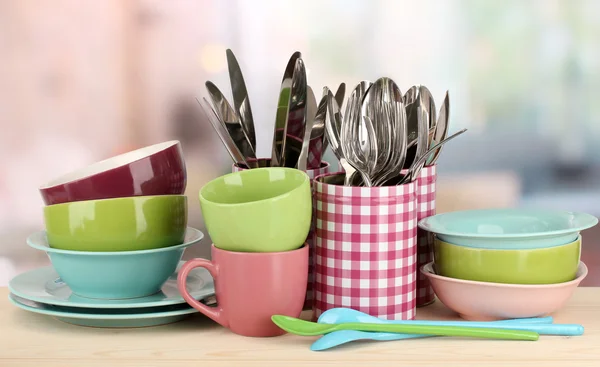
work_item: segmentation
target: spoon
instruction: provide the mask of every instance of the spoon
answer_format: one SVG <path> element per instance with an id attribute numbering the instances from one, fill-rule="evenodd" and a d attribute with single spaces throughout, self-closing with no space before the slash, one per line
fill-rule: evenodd
<path id="1" fill-rule="evenodd" d="M 359 323 L 321 324 L 287 316 L 281 315 L 273 315 L 272 320 L 276 325 L 287 332 L 298 335 L 307 336 L 323 335 L 332 332 L 342 330 L 351 330 L 417 334 L 448 336 L 476 337 L 488 339 L 520 340 L 535 341 L 539 339 L 539 334 L 536 332 L 524 330 L 481 328 L 462 326 L 418 325 L 375 323 Z"/>
<path id="2" fill-rule="evenodd" d="M 513 322 L 537 324 L 553 324 L 553 317 L 543 317 L 525 318 L 497 321 L 480 322 L 468 321 L 451 321 L 429 320 L 387 320 L 376 317 L 360 311 L 345 307 L 336 307 L 328 310 L 322 313 L 318 319 L 317 323 L 333 324 L 353 322 L 371 323 L 406 324 L 453 325 L 463 325 L 465 326 L 477 324 L 485 324 L 503 322 Z"/>
<path id="3" fill-rule="evenodd" d="M 336 156 L 345 172 L 346 176 L 345 185 L 347 185 L 349 181 L 348 180 L 357 172 L 361 175 L 366 182 L 370 182 L 365 173 L 359 170 L 359 168 L 353 158 L 345 155 L 344 150 L 346 151 L 345 142 L 341 141 L 341 124 L 342 119 L 340 115 L 339 107 L 336 102 L 332 93 L 328 90 L 327 99 L 327 105 L 328 111 L 326 115 L 325 126 L 327 139 L 330 143 L 332 151 Z"/>
<path id="4" fill-rule="evenodd" d="M 350 330 L 340 330 L 324 335 L 312 343 L 310 349 L 314 351 L 320 351 L 329 349 L 355 341 L 365 340 L 384 341 L 391 341 L 409 339 L 415 339 L 433 337 L 435 337 L 430 335 L 416 334 L 388 333 L 382 332 L 369 332 Z M 504 320 L 492 323 L 504 324 L 504 327 L 512 326 L 521 321 L 517 320 Z M 533 321 L 536 319 L 523 319 Z"/>
<path id="5" fill-rule="evenodd" d="M 580 325 L 564 324 L 553 324 L 553 317 L 526 318 L 488 322 L 452 321 L 404 320 L 384 320 L 350 308 L 334 308 L 326 311 L 319 317 L 318 323 L 334 324 L 348 322 L 361 322 L 405 324 L 457 325 L 473 326 L 482 325 L 481 327 L 519 328 L 523 327 L 527 330 L 539 332 L 542 335 L 556 335 L 569 336 L 582 335 L 585 329 Z M 375 332 L 368 332 L 349 330 L 342 330 L 333 332 L 322 336 L 311 345 L 311 350 L 316 351 L 324 350 L 355 341 L 362 340 L 368 340 L 387 341 L 418 338 L 431 337 L 429 335 L 389 333 Z"/>

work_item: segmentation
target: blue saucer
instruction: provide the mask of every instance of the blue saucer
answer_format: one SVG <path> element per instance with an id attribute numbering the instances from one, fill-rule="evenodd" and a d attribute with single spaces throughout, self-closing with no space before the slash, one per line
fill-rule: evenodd
<path id="1" fill-rule="evenodd" d="M 68 323 L 81 326 L 107 328 L 126 328 L 145 327 L 162 325 L 177 322 L 197 312 L 198 311 L 186 304 L 182 305 L 177 305 L 155 308 L 147 308 L 109 309 L 105 310 L 94 308 L 77 308 L 49 305 L 27 300 L 19 297 L 11 293 L 8 297 L 10 302 L 17 307 L 30 312 L 56 317 L 59 320 Z"/>
<path id="2" fill-rule="evenodd" d="M 14 295 L 23 299 L 48 305 L 64 306 L 68 307 L 108 309 L 114 308 L 123 309 L 130 308 L 157 307 L 181 304 L 185 303 L 177 288 L 177 271 L 169 278 L 158 293 L 148 296 L 136 298 L 114 300 L 110 299 L 96 299 L 81 297 L 72 293 L 70 288 L 63 282 L 52 267 L 48 266 L 25 272 L 14 277 L 8 284 L 9 291 Z M 191 271 L 187 280 L 187 288 L 191 295 L 198 300 L 214 295 L 214 284 L 209 272 L 203 268 L 196 268 Z M 177 268 L 179 269 L 185 262 L 181 261 Z"/>

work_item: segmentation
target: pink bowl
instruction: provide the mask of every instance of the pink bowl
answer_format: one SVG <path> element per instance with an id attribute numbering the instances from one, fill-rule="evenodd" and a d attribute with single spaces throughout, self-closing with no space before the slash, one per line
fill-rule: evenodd
<path id="1" fill-rule="evenodd" d="M 563 307 L 583 279 L 587 276 L 588 270 L 584 263 L 580 262 L 575 280 L 563 283 L 539 285 L 530 285 L 495 283 L 463 280 L 445 277 L 435 274 L 433 267 L 434 262 L 431 262 L 421 267 L 421 272 L 428 278 L 433 289 L 439 300 L 450 309 L 458 313 L 461 318 L 474 321 L 490 321 L 506 319 L 538 317 L 553 313 Z"/>
<path id="2" fill-rule="evenodd" d="M 167 141 L 122 154 L 90 165 L 57 178 L 43 186 L 39 190 L 46 205 L 51 205 L 69 202 L 102 199 L 136 196 L 165 195 L 180 195 L 185 192 L 187 175 L 183 154 L 179 141 Z"/>

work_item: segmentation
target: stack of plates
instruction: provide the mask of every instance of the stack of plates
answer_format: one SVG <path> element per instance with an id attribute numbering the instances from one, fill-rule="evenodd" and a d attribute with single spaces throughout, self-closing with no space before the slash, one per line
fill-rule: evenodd
<path id="1" fill-rule="evenodd" d="M 9 300 L 16 306 L 27 311 L 52 316 L 64 322 L 83 326 L 98 327 L 141 327 L 162 325 L 175 322 L 197 312 L 194 308 L 190 307 L 181 296 L 177 288 L 177 271 L 172 275 L 163 286 L 160 292 L 149 296 L 136 298 L 115 300 L 84 298 L 73 294 L 70 289 L 60 278 L 52 266 L 32 270 L 21 274 L 13 278 L 9 284 Z M 188 290 L 193 297 L 208 304 L 214 303 L 214 285 L 213 280 L 208 271 L 202 268 L 196 268 L 190 272 L 187 281 Z M 183 265 L 183 260 L 178 267 Z"/>

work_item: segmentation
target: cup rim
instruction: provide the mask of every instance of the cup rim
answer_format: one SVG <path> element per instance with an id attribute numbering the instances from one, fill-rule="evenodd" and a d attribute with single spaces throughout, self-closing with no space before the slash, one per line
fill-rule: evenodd
<path id="1" fill-rule="evenodd" d="M 501 283 L 477 281 L 454 278 L 440 275 L 433 272 L 433 266 L 436 261 L 432 261 L 420 267 L 419 271 L 427 277 L 442 281 L 450 282 L 456 284 L 462 284 L 466 286 L 480 286 L 500 288 L 525 289 L 547 289 L 570 286 L 571 285 L 577 284 L 584 280 L 588 274 L 588 266 L 582 261 L 580 261 L 578 266 L 577 273 L 578 274 L 575 279 L 565 282 L 549 284 L 521 284 Z"/>
<path id="2" fill-rule="evenodd" d="M 204 232 L 192 227 L 187 227 L 184 240 L 184 243 L 171 246 L 152 249 L 123 251 L 81 251 L 52 248 L 47 241 L 47 231 L 38 231 L 33 233 L 28 236 L 26 241 L 27 245 L 35 249 L 50 253 L 85 256 L 113 256 L 134 255 L 156 253 L 171 251 L 191 246 L 201 241 L 204 237 Z M 41 245 L 38 241 L 44 241 Z M 188 238 L 188 233 L 191 238 Z"/>
<path id="3" fill-rule="evenodd" d="M 297 252 L 305 251 L 309 246 L 308 242 L 305 241 L 301 246 L 295 249 L 284 251 L 260 252 L 231 251 L 231 250 L 222 249 L 218 247 L 213 243 L 211 245 L 211 251 L 219 251 L 241 256 L 253 256 L 278 255 L 289 254 Z"/>
<path id="4" fill-rule="evenodd" d="M 310 184 L 310 178 L 306 172 L 294 168 L 284 167 L 265 167 L 261 168 L 249 169 L 230 173 L 220 176 L 206 183 L 199 191 L 199 198 L 201 202 L 210 203 L 210 204 L 224 207 L 243 206 L 257 205 L 262 203 L 289 195 L 293 192 L 302 188 L 306 183 Z M 228 177 L 239 175 L 245 175 L 258 174 L 255 172 L 266 171 L 269 170 L 278 170 L 292 172 L 295 174 L 303 176 L 303 181 L 297 186 L 279 195 L 259 200 L 236 203 L 220 203 L 206 198 L 203 194 L 210 186 L 216 184 L 216 182 L 224 180 Z"/>
<path id="5" fill-rule="evenodd" d="M 97 161 L 54 178 L 38 188 L 40 190 L 46 190 L 91 178 L 100 174 L 129 165 L 133 163 L 160 153 L 175 146 L 180 146 L 180 140 L 170 140 L 146 146 L 133 150 L 113 156 L 103 160 Z"/>
<path id="6" fill-rule="evenodd" d="M 167 199 L 177 197 L 184 197 L 187 201 L 187 195 L 183 194 L 170 194 L 166 195 L 155 195 L 135 196 L 119 197 L 98 199 L 94 199 L 73 201 L 48 205 L 44 206 L 44 210 L 51 210 L 48 208 L 52 208 L 71 205 L 86 205 L 87 203 L 110 202 L 127 201 L 134 200 L 132 201 L 146 200 L 158 198 L 162 198 Z"/>

